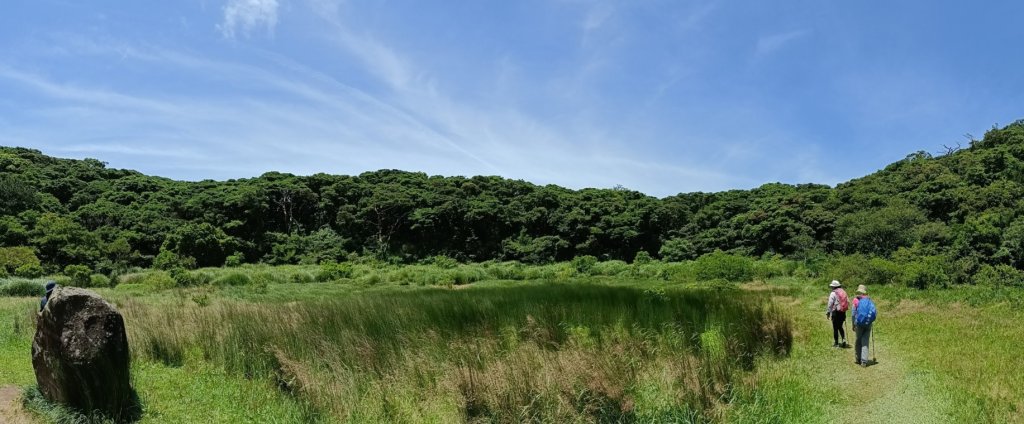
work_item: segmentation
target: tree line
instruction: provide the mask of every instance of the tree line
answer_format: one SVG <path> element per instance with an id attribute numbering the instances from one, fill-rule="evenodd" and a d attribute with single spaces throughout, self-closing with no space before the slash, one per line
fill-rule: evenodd
<path id="1" fill-rule="evenodd" d="M 779 255 L 799 259 L 841 254 L 896 260 L 930 261 L 964 282 L 981 271 L 1016 275 L 1024 264 L 1024 120 L 991 130 L 965 148 L 935 155 L 919 151 L 870 175 L 831 187 L 817 184 L 767 184 L 751 190 L 680 194 L 660 199 L 622 188 L 573 190 L 492 176 L 446 177 L 387 169 L 353 176 L 319 174 L 303 176 L 272 172 L 250 179 L 190 182 L 145 175 L 132 170 L 112 169 L 96 159 L 77 160 L 56 158 L 28 149 L 0 146 L 0 273 L 16 273 L 19 266 L 58 272 L 69 265 L 85 265 L 103 274 L 130 267 L 198 267 L 257 262 L 277 264 L 337 262 L 360 256 L 405 263 L 443 256 L 463 261 L 512 260 L 528 263 L 550 263 L 587 255 L 602 259 L 631 261 L 639 255 L 673 261 L 692 259 L 717 251 L 749 256 Z"/>

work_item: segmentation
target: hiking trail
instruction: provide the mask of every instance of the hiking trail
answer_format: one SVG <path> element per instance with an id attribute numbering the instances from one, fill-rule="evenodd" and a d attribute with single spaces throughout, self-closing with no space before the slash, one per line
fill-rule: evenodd
<path id="1" fill-rule="evenodd" d="M 11 424 L 31 424 L 35 422 L 23 409 L 21 403 L 21 389 L 16 386 L 4 386 L 0 388 L 0 423 Z"/>
<path id="2" fill-rule="evenodd" d="M 828 422 L 851 423 L 871 422 L 920 423 L 948 422 L 952 419 L 947 415 L 948 405 L 933 374 L 915 369 L 902 358 L 900 347 L 886 334 L 887 326 L 893 324 L 880 317 L 874 328 L 875 357 L 878 362 L 865 368 L 854 363 L 854 347 L 839 349 L 831 347 L 832 335 L 831 325 L 824 317 L 824 301 L 803 301 L 794 312 L 797 329 L 811 336 L 800 342 L 809 344 L 805 348 L 811 351 L 810 359 L 822 362 L 816 369 L 820 370 L 821 387 L 839 391 L 839 404 L 829 405 L 828 409 L 833 415 Z M 847 327 L 848 344 L 853 345 L 855 336 L 849 323 Z M 879 308 L 884 312 L 887 305 L 883 303 Z"/>

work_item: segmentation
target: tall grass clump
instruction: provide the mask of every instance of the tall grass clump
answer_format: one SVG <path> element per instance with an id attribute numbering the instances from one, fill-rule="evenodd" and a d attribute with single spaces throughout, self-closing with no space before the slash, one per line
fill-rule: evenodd
<path id="1" fill-rule="evenodd" d="M 0 296 L 15 297 L 33 297 L 45 295 L 44 281 L 40 280 L 34 280 L 15 278 L 5 281 L 7 282 L 0 281 Z"/>
<path id="2" fill-rule="evenodd" d="M 366 422 L 558 422 L 677 421 L 714 419 L 740 374 L 751 369 L 757 356 L 787 355 L 792 342 L 789 318 L 742 292 L 725 294 L 708 290 L 653 290 L 592 284 L 549 283 L 461 290 L 373 291 L 357 295 L 303 303 L 263 304 L 221 301 L 202 306 L 184 304 L 174 308 L 151 307 L 129 298 L 122 306 L 135 356 L 177 364 L 187 352 L 194 352 L 230 372 L 273 381 L 283 390 L 300 397 L 337 421 Z M 482 266 L 469 270 L 458 266 L 447 271 L 488 274 Z"/>

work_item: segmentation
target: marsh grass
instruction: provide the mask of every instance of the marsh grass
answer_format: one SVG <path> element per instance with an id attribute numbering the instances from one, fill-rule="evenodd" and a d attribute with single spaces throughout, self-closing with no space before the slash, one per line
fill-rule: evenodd
<path id="1" fill-rule="evenodd" d="M 136 356 L 178 367 L 194 354 L 234 375 L 273 381 L 280 389 L 336 420 L 363 421 L 609 422 L 643 420 L 703 421 L 713 419 L 719 406 L 730 398 L 736 375 L 752 367 L 757 356 L 786 355 L 792 342 L 788 319 L 774 309 L 735 293 L 699 290 L 652 290 L 596 284 L 553 283 L 458 290 L 381 291 L 328 300 L 264 304 L 218 299 L 204 306 L 184 301 L 174 307 L 156 307 L 127 297 L 120 306 L 129 324 L 129 336 Z"/>

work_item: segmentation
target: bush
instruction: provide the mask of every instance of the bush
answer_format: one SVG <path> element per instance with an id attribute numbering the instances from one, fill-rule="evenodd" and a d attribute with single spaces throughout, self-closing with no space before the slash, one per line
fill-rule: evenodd
<path id="1" fill-rule="evenodd" d="M 17 246 L 19 247 L 0 247 L 0 271 L 6 274 L 23 266 L 28 265 L 32 265 L 41 266 L 40 260 L 36 256 L 32 247 Z"/>
<path id="2" fill-rule="evenodd" d="M 243 286 L 252 284 L 252 279 L 246 274 L 238 272 L 232 272 L 218 278 L 213 281 L 213 285 L 222 287 L 229 286 Z"/>
<path id="3" fill-rule="evenodd" d="M 41 266 L 37 264 L 25 264 L 15 269 L 15 275 L 19 277 L 32 279 L 33 278 L 39 278 L 43 276 L 45 272 Z"/>
<path id="4" fill-rule="evenodd" d="M 696 255 L 696 249 L 689 240 L 682 238 L 675 238 L 664 242 L 659 252 L 660 256 L 666 261 L 675 262 L 693 259 Z"/>
<path id="5" fill-rule="evenodd" d="M 973 279 L 974 283 L 980 286 L 995 287 L 1003 287 L 1007 286 L 1016 287 L 1024 287 L 1024 273 L 1009 265 L 1002 264 L 995 266 L 987 265 L 983 265 L 975 275 Z"/>
<path id="6" fill-rule="evenodd" d="M 791 276 L 795 270 L 797 266 L 796 262 L 790 260 L 786 260 L 779 257 L 770 257 L 755 261 L 754 260 L 752 269 L 754 278 L 762 281 L 776 277 Z"/>
<path id="7" fill-rule="evenodd" d="M 212 276 L 206 273 L 200 272 L 192 272 L 182 268 L 175 268 L 169 271 L 170 277 L 174 280 L 177 287 L 191 287 L 209 284 L 212 280 Z"/>
<path id="8" fill-rule="evenodd" d="M 225 260 L 225 267 L 237 267 L 244 263 L 244 255 L 240 252 L 236 252 L 233 254 L 228 256 Z"/>
<path id="9" fill-rule="evenodd" d="M 297 272 L 290 275 L 289 279 L 291 283 L 302 284 L 309 283 L 315 281 L 315 280 L 312 274 L 302 271 L 304 272 Z"/>
<path id="10" fill-rule="evenodd" d="M 259 286 L 265 286 L 271 284 L 281 284 L 286 282 L 286 280 L 276 273 L 264 271 L 265 272 L 258 272 L 252 275 L 253 284 Z"/>
<path id="11" fill-rule="evenodd" d="M 103 274 L 94 274 L 90 276 L 90 282 L 89 287 L 111 287 L 111 279 Z"/>
<path id="12" fill-rule="evenodd" d="M 0 279 L 7 278 L 11 275 L 9 273 L 8 271 L 5 267 L 0 267 Z"/>
<path id="13" fill-rule="evenodd" d="M 316 279 L 321 282 L 337 280 L 351 278 L 353 273 L 353 266 L 348 263 L 324 263 L 321 267 Z"/>
<path id="14" fill-rule="evenodd" d="M 45 287 L 37 282 L 19 279 L 0 286 L 0 296 L 19 297 L 33 297 L 45 295 Z"/>
<path id="15" fill-rule="evenodd" d="M 647 264 L 653 261 L 653 259 L 649 252 L 641 250 L 637 252 L 632 263 L 640 265 Z"/>
<path id="16" fill-rule="evenodd" d="M 196 259 L 188 256 L 181 256 L 169 250 L 161 250 L 154 260 L 152 267 L 163 270 L 170 270 L 176 268 L 192 269 L 196 268 Z"/>
<path id="17" fill-rule="evenodd" d="M 149 287 L 156 290 L 164 290 L 174 288 L 176 285 L 176 281 L 170 276 L 168 272 L 162 271 L 158 271 L 145 274 L 139 279 L 139 284 Z"/>
<path id="18" fill-rule="evenodd" d="M 90 268 L 84 265 L 67 265 L 64 270 L 64 275 L 70 278 L 73 285 L 79 287 L 90 287 L 92 271 Z"/>
<path id="19" fill-rule="evenodd" d="M 589 255 L 585 255 L 583 256 L 579 256 L 574 258 L 571 263 L 572 266 L 578 274 L 586 275 L 590 273 L 594 266 L 598 263 L 598 259 L 596 257 Z"/>
<path id="20" fill-rule="evenodd" d="M 438 267 L 442 269 L 453 269 L 459 265 L 458 261 L 452 258 L 443 255 L 439 255 L 432 258 L 427 262 Z"/>
<path id="21" fill-rule="evenodd" d="M 928 256 L 903 265 L 900 280 L 906 286 L 919 289 L 925 289 L 931 287 L 946 287 L 950 284 L 950 279 L 946 270 L 948 265 L 946 259 L 940 256 Z"/>
<path id="22" fill-rule="evenodd" d="M 753 276 L 753 262 L 751 258 L 729 254 L 719 251 L 700 256 L 694 263 L 695 272 L 697 280 L 707 280 L 722 279 L 728 281 L 737 282 L 750 281 Z"/>
<path id="23" fill-rule="evenodd" d="M 590 272 L 592 275 L 611 276 L 616 276 L 625 274 L 629 272 L 630 267 L 626 262 L 619 260 L 612 260 L 608 261 L 600 262 L 593 266 Z"/>
<path id="24" fill-rule="evenodd" d="M 523 264 L 513 261 L 511 262 L 506 262 L 493 264 L 489 264 L 486 268 L 486 272 L 494 279 L 503 280 L 522 280 L 526 278 Z"/>

